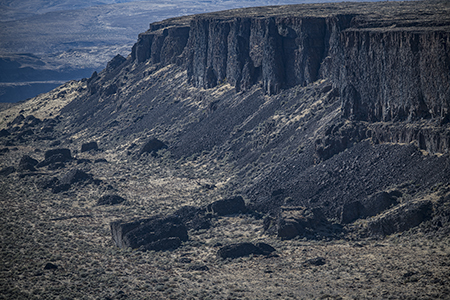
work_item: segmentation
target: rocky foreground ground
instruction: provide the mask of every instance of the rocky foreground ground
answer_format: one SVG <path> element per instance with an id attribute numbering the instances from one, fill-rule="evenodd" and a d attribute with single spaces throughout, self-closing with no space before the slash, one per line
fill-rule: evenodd
<path id="1" fill-rule="evenodd" d="M 87 79 L 69 82 L 48 93 L 0 111 L 0 126 L 1 276 L 0 296 L 5 299 L 386 299 L 449 299 L 450 229 L 449 48 L 449 7 L 445 1 L 424 2 L 320 4 L 247 9 L 172 19 L 152 24 L 147 32 L 141 34 L 129 57 L 116 56 L 105 69 Z"/>

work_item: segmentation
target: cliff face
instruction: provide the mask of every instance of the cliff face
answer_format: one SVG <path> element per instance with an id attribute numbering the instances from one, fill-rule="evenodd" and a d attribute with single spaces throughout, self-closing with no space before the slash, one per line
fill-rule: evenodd
<path id="1" fill-rule="evenodd" d="M 421 120 L 431 120 L 441 125 L 450 122 L 450 18 L 438 1 L 428 8 L 429 12 L 414 8 L 414 4 L 406 3 L 398 4 L 394 9 L 388 4 L 376 7 L 377 14 L 360 12 L 357 5 L 337 6 L 305 6 L 275 7 L 261 15 L 258 11 L 234 13 L 208 14 L 170 20 L 152 24 L 149 31 L 140 35 L 132 51 L 132 59 L 136 64 L 148 61 L 159 67 L 173 63 L 183 66 L 187 73 L 189 83 L 195 87 L 209 89 L 228 82 L 238 91 L 250 89 L 254 85 L 260 85 L 266 94 L 271 95 L 295 86 L 306 86 L 320 79 L 329 79 L 340 96 L 342 116 L 347 119 L 370 122 L 413 122 Z M 416 139 L 424 149 L 433 152 L 447 152 L 450 143 L 448 130 L 434 130 L 432 134 L 418 126 L 406 130 L 397 126 L 395 130 L 380 132 L 380 126 L 376 126 L 372 135 L 378 142 L 389 141 L 410 142 Z"/>
<path id="2" fill-rule="evenodd" d="M 347 30 L 341 33 L 340 40 L 341 46 L 338 64 L 342 64 L 335 82 L 341 86 L 343 112 L 345 116 L 368 121 L 396 121 L 426 119 L 431 118 L 438 119 L 445 123 L 449 121 L 450 113 L 449 109 L 450 99 L 450 54 L 450 32 L 437 28 L 433 30 L 412 30 L 407 28 L 401 29 L 393 29 L 385 30 Z"/>

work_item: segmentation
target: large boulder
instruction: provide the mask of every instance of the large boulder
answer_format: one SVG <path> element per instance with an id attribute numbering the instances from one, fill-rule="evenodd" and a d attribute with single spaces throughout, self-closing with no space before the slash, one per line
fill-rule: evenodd
<path id="1" fill-rule="evenodd" d="M 218 256 L 224 259 L 229 258 L 237 258 L 252 255 L 269 255 L 275 251 L 277 251 L 273 247 L 265 243 L 258 243 L 256 244 L 245 242 L 239 243 L 227 245 L 220 248 L 217 253 Z"/>
<path id="2" fill-rule="evenodd" d="M 38 163 L 38 161 L 27 155 L 23 155 L 19 163 L 18 170 L 21 171 L 32 171 L 30 172 L 36 171 L 35 167 Z"/>
<path id="3" fill-rule="evenodd" d="M 20 125 L 25 119 L 25 117 L 21 114 L 19 114 L 13 121 L 7 124 L 7 126 L 11 127 L 9 126 Z"/>
<path id="4" fill-rule="evenodd" d="M 61 155 L 64 159 L 68 160 L 72 159 L 71 153 L 70 149 L 62 148 L 58 148 L 54 149 L 48 150 L 45 152 L 45 159 L 51 158 L 52 156 L 57 155 Z"/>
<path id="5" fill-rule="evenodd" d="M 291 239 L 297 236 L 306 236 L 314 233 L 318 229 L 325 226 L 328 223 L 320 208 L 314 208 L 310 209 L 302 206 L 285 206 L 280 208 L 280 210 L 275 218 L 270 217 L 266 217 L 264 221 L 264 230 L 270 233 L 275 233 L 282 239 Z"/>
<path id="6" fill-rule="evenodd" d="M 144 144 L 140 151 L 140 154 L 147 153 L 151 153 L 149 154 L 156 155 L 157 150 L 165 149 L 168 147 L 165 143 L 155 138 L 153 138 Z"/>
<path id="7" fill-rule="evenodd" d="M 367 222 L 367 233 L 371 236 L 384 236 L 399 232 L 405 231 L 416 226 L 425 221 L 431 218 L 433 211 L 433 206 L 431 201 L 427 200 L 422 200 L 418 201 L 414 201 L 405 203 L 398 206 L 381 215 L 374 217 Z"/>
<path id="8" fill-rule="evenodd" d="M 0 176 L 7 176 L 15 172 L 16 172 L 16 168 L 12 166 L 7 166 L 9 167 L 6 167 L 0 170 Z"/>
<path id="9" fill-rule="evenodd" d="M 1 129 L 0 132 L 0 137 L 5 137 L 10 135 L 10 132 L 9 131 L 5 129 Z"/>
<path id="10" fill-rule="evenodd" d="M 205 214 L 205 210 L 197 207 L 191 206 L 184 206 L 174 212 L 174 215 L 178 216 L 187 227 L 189 229 L 197 230 L 202 229 L 209 229 L 211 225 L 209 216 Z"/>
<path id="11" fill-rule="evenodd" d="M 77 183 L 86 182 L 84 183 L 89 182 L 93 180 L 93 176 L 81 170 L 77 169 L 73 169 L 68 172 L 60 179 L 60 183 L 63 185 L 71 185 Z"/>
<path id="12" fill-rule="evenodd" d="M 98 150 L 98 146 L 97 142 L 93 141 L 91 142 L 90 142 L 82 144 L 81 148 L 81 152 L 86 152 L 92 150 Z"/>
<path id="13" fill-rule="evenodd" d="M 386 192 L 385 191 L 376 193 L 362 200 L 358 200 L 349 202 L 344 204 L 342 208 L 341 217 L 341 224 L 347 224 L 352 222 L 360 218 L 364 218 L 376 215 L 398 204 L 398 198 L 402 196 L 402 192 L 395 190 L 394 191 Z"/>
<path id="14" fill-rule="evenodd" d="M 126 201 L 123 197 L 116 195 L 108 195 L 110 194 L 102 196 L 99 200 L 98 199 L 97 205 L 114 205 L 122 203 Z"/>
<path id="15" fill-rule="evenodd" d="M 45 156 L 44 161 L 41 162 L 36 165 L 37 168 L 43 167 L 45 166 L 63 163 L 71 160 L 72 158 L 70 149 L 60 148 L 58 149 L 54 149 L 48 150 L 45 152 Z"/>
<path id="16" fill-rule="evenodd" d="M 214 202 L 210 204 L 206 207 L 207 212 L 217 215 L 221 216 L 234 214 L 245 213 L 247 212 L 247 208 L 243 199 L 241 196 L 235 196 L 237 197 L 227 199 L 219 200 Z"/>
<path id="17" fill-rule="evenodd" d="M 155 216 L 148 219 L 145 219 L 132 222 L 124 222 L 120 221 L 112 222 L 110 226 L 113 240 L 118 247 L 146 250 L 154 250 L 156 251 L 172 249 L 178 247 L 182 241 L 187 241 L 188 237 L 187 228 L 179 217 L 172 215 L 167 217 Z"/>

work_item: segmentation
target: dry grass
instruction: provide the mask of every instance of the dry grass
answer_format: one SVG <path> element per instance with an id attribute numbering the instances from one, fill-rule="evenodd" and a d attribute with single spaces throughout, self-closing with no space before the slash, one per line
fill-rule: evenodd
<path id="1" fill-rule="evenodd" d="M 202 182 L 218 183 L 227 180 L 228 172 L 215 172 L 216 177 L 207 177 L 193 171 L 202 168 L 194 163 L 163 162 L 149 156 L 144 161 L 112 161 L 86 168 L 95 176 L 113 185 L 117 192 L 128 199 L 127 204 L 108 207 L 95 206 L 98 197 L 109 190 L 104 184 L 74 187 L 66 193 L 56 194 L 38 189 L 35 184 L 40 178 L 28 177 L 18 181 L 17 173 L 3 179 L 0 186 L 1 216 L 1 299 L 264 299 L 440 299 L 449 298 L 450 238 L 430 239 L 420 233 L 391 236 L 383 240 L 332 240 L 314 241 L 301 239 L 282 241 L 265 234 L 262 229 L 262 220 L 249 215 L 239 215 L 214 219 L 212 229 L 190 232 L 190 240 L 177 250 L 162 252 L 144 252 L 117 248 L 111 241 L 108 223 L 119 218 L 132 219 L 171 211 L 182 205 L 202 205 L 219 198 L 223 190 L 204 190 Z M 254 256 L 231 260 L 221 260 L 215 255 L 219 245 L 241 241 L 263 241 L 277 248 L 277 256 L 270 258 Z M 321 256 L 327 263 L 321 266 L 305 264 L 306 260 Z M 44 270 L 44 266 L 50 262 L 58 266 L 57 270 Z"/>

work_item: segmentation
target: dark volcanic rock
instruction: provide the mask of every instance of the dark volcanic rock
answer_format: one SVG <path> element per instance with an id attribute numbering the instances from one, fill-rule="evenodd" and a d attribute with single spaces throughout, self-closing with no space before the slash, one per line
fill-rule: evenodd
<path id="1" fill-rule="evenodd" d="M 230 258 L 235 258 L 247 256 L 252 255 L 268 255 L 275 251 L 276 251 L 273 247 L 267 244 L 263 243 L 259 243 L 255 244 L 243 242 L 243 243 L 232 244 L 224 246 L 218 250 L 217 255 L 223 259 Z"/>
<path id="2" fill-rule="evenodd" d="M 19 163 L 18 170 L 21 171 L 36 171 L 35 167 L 38 163 L 38 161 L 27 155 L 24 155 L 21 159 Z"/>
<path id="3" fill-rule="evenodd" d="M 12 166 L 8 166 L 10 167 L 6 167 L 0 170 L 0 176 L 7 176 L 15 172 L 16 172 L 16 168 Z"/>
<path id="4" fill-rule="evenodd" d="M 58 266 L 54 264 L 49 262 L 50 263 L 46 263 L 45 267 L 44 265 L 44 270 L 53 270 L 58 269 Z"/>
<path id="5" fill-rule="evenodd" d="M 107 67 L 105 67 L 109 70 L 113 70 L 117 68 L 123 63 L 126 61 L 126 58 L 125 58 L 119 54 L 117 54 L 112 60 L 107 63 Z"/>
<path id="6" fill-rule="evenodd" d="M 38 168 L 46 166 L 53 164 L 63 163 L 71 160 L 72 159 L 71 152 L 69 149 L 61 148 L 62 149 L 57 149 L 47 150 L 45 153 L 45 157 L 44 161 L 41 162 L 36 165 L 37 169 Z"/>
<path id="7" fill-rule="evenodd" d="M 58 148 L 60 149 L 55 149 L 47 150 L 45 153 L 45 159 L 48 159 L 55 155 L 61 155 L 65 160 L 69 160 L 72 159 L 71 153 L 70 149 L 62 148 Z"/>
<path id="8" fill-rule="evenodd" d="M 89 182 L 93 180 L 93 176 L 81 170 L 77 169 L 72 169 L 74 170 L 71 170 L 63 176 L 60 180 L 61 185 L 71 185 L 77 183 L 85 182 Z"/>
<path id="9" fill-rule="evenodd" d="M 98 150 L 98 147 L 97 142 L 93 141 L 91 142 L 90 142 L 82 144 L 81 148 L 81 152 L 84 152 L 92 150 Z"/>
<path id="10" fill-rule="evenodd" d="M 307 265 L 315 266 L 319 266 L 327 264 L 325 258 L 321 257 L 317 257 L 315 258 L 309 259 L 304 262 L 304 266 L 309 266 Z"/>
<path id="11" fill-rule="evenodd" d="M 112 222 L 111 225 L 112 238 L 118 247 L 125 248 L 129 247 L 134 249 L 142 247 L 145 250 L 164 250 L 174 248 L 175 245 L 179 245 L 181 241 L 186 241 L 188 237 L 187 229 L 180 218 L 176 216 L 170 216 L 164 217 L 157 216 L 129 223 L 123 223 L 122 221 Z"/>
<path id="12" fill-rule="evenodd" d="M 155 138 L 153 138 L 148 141 L 148 142 L 144 144 L 139 153 L 141 154 L 144 153 L 150 153 L 153 155 L 155 155 L 157 151 L 163 149 L 167 148 L 167 145 L 161 141 Z"/>
<path id="13" fill-rule="evenodd" d="M 241 213 L 245 213 L 247 212 L 247 208 L 243 199 L 241 196 L 235 196 L 237 197 L 221 200 L 216 201 L 210 204 L 206 207 L 207 212 L 215 214 L 221 216 Z"/>
<path id="14" fill-rule="evenodd" d="M 291 239 L 297 236 L 304 236 L 310 234 L 320 227 L 326 224 L 327 221 L 322 212 L 319 208 L 308 209 L 305 207 L 281 207 L 281 210 L 277 216 L 276 227 L 277 236 L 283 239 Z"/>
<path id="15" fill-rule="evenodd" d="M 182 221 L 187 227 L 189 229 L 197 230 L 202 229 L 206 229 L 210 228 L 211 224 L 209 217 L 205 215 L 205 210 L 203 209 L 192 206 L 184 206 L 174 212 L 174 215 L 179 217 Z"/>
<path id="16" fill-rule="evenodd" d="M 426 200 L 407 202 L 378 217 L 376 217 L 370 220 L 367 225 L 367 231 L 370 236 L 383 236 L 410 229 L 431 218 L 433 210 L 432 203 L 433 202 Z"/>
<path id="17" fill-rule="evenodd" d="M 104 195 L 98 200 L 97 205 L 114 205 L 119 204 L 127 200 L 124 199 L 124 198 L 117 195 Z"/>
<path id="18" fill-rule="evenodd" d="M 20 125 L 25 119 L 25 117 L 21 114 L 19 114 L 12 122 L 8 123 L 8 127 L 10 127 L 16 125 Z"/>
<path id="19" fill-rule="evenodd" d="M 398 204 L 397 198 L 403 194 L 398 191 L 392 191 L 390 192 L 382 192 L 376 193 L 361 201 L 354 201 L 346 203 L 343 206 L 341 216 L 341 223 L 344 224 L 350 223 L 358 219 L 377 215 L 379 213 L 397 204 Z"/>
<path id="20" fill-rule="evenodd" d="M 10 132 L 9 131 L 5 129 L 1 129 L 0 132 L 0 137 L 5 137 L 10 135 Z"/>

